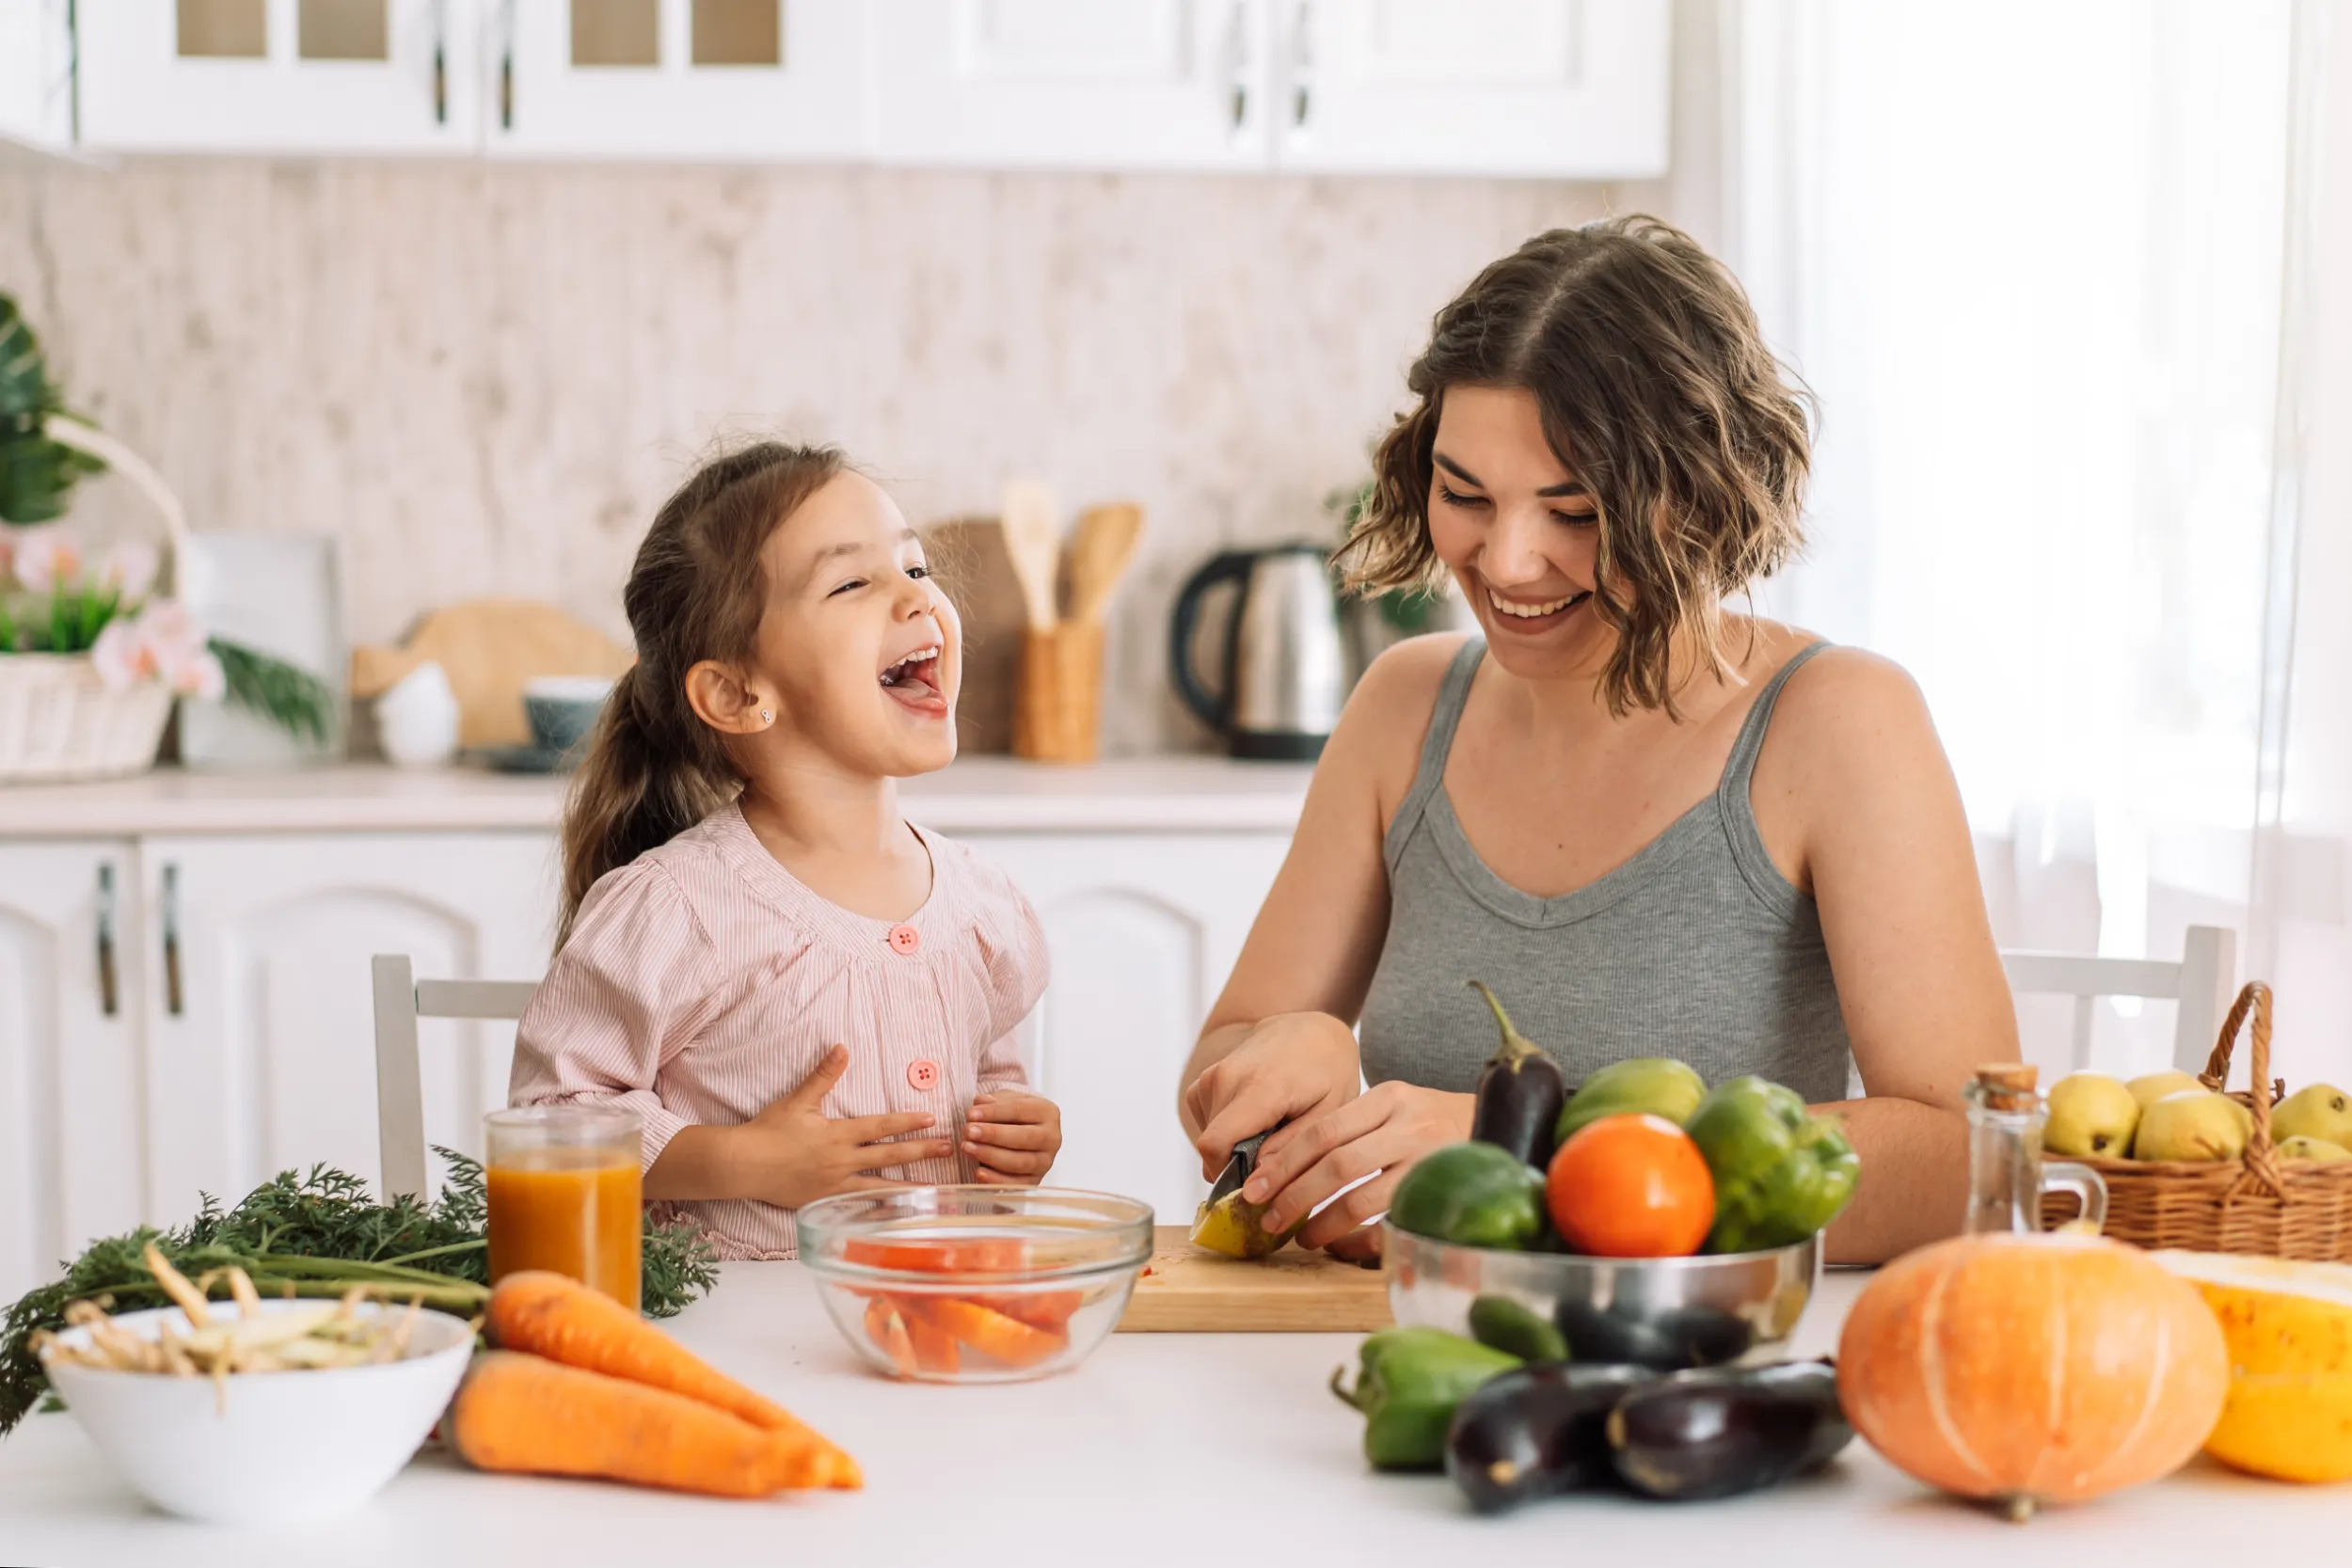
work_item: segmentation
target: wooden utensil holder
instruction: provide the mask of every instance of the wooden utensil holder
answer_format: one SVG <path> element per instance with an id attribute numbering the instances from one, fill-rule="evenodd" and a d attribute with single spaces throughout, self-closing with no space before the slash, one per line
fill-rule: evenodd
<path id="1" fill-rule="evenodd" d="M 1065 622 L 1047 627 L 1025 628 L 1014 727 L 1014 753 L 1032 760 L 1070 763 L 1092 762 L 1097 754 L 1104 641 L 1104 626 L 1095 623 Z"/>

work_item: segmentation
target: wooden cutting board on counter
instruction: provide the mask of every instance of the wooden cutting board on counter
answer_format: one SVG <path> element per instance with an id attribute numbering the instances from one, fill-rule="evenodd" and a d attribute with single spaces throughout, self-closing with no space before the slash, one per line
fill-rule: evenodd
<path id="1" fill-rule="evenodd" d="M 1365 1332 L 1388 1326 L 1392 1323 L 1383 1272 L 1293 1246 L 1256 1262 L 1232 1259 L 1196 1248 L 1188 1240 L 1188 1227 L 1158 1227 L 1150 1270 L 1137 1282 L 1118 1332 Z"/>

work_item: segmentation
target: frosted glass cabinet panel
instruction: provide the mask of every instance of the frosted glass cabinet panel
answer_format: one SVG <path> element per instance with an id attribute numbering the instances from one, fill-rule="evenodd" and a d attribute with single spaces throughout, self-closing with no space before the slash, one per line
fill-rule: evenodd
<path id="1" fill-rule="evenodd" d="M 495 154 L 527 157 L 775 161 L 855 158 L 865 151 L 867 72 L 861 0 L 487 0 L 485 147 Z"/>
<path id="2" fill-rule="evenodd" d="M 472 150 L 477 141 L 476 46 L 481 29 L 475 0 L 108 0 L 77 6 L 81 141 L 94 149 L 203 152 L 397 153 Z"/>

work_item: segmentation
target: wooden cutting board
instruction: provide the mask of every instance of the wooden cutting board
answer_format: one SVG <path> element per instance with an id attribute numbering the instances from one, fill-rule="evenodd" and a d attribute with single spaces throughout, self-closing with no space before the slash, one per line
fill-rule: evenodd
<path id="1" fill-rule="evenodd" d="M 962 629 L 962 680 L 957 705 L 959 749 L 963 754 L 1005 754 L 1012 750 L 1014 705 L 1020 684 L 1020 659 L 1025 616 L 1021 589 L 1006 551 L 1001 527 L 995 518 L 963 518 L 936 523 L 923 532 L 924 545 L 930 564 L 958 610 Z"/>
<path id="2" fill-rule="evenodd" d="M 1383 1273 L 1293 1246 L 1257 1262 L 1232 1259 L 1196 1248 L 1188 1240 L 1188 1227 L 1159 1227 L 1149 1272 L 1138 1280 L 1118 1332 L 1365 1332 L 1388 1326 L 1392 1323 Z"/>

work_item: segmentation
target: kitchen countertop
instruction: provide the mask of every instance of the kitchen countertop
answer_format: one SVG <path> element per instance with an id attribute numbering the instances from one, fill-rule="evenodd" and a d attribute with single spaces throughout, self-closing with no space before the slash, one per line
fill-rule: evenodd
<path id="1" fill-rule="evenodd" d="M 1917 1565 L 2277 1562 L 2325 1551 L 2352 1532 L 2352 1485 L 2309 1489 L 2243 1478 L 2201 1459 L 2169 1481 L 2015 1526 L 1914 1484 L 1858 1442 L 1824 1475 L 1745 1498 L 1670 1507 L 1610 1495 L 1560 1499 L 1492 1520 L 1470 1516 L 1443 1478 L 1374 1476 L 1359 1459 L 1359 1418 L 1327 1393 L 1324 1383 L 1359 1342 L 1353 1335 L 1116 1335 L 1073 1373 L 1033 1384 L 965 1388 L 897 1384 L 865 1372 L 834 1330 L 799 1264 L 727 1264 L 715 1293 L 673 1323 L 680 1341 L 806 1418 L 861 1459 L 866 1491 L 753 1503 L 682 1497 L 612 1485 L 472 1474 L 437 1453 L 418 1460 L 366 1509 L 326 1523 L 262 1531 L 190 1525 L 148 1512 L 112 1475 L 67 1416 L 36 1416 L 0 1447 L 0 1562 L 70 1568 L 139 1561 L 190 1568 L 298 1562 L 416 1566 L 428 1559 L 559 1564 L 848 1563 L 906 1560 L 1090 1565 L 1458 1563 L 1470 1568 L 1519 1564 L 1708 1563 L 1729 1568 L 1861 1562 Z M 1834 1273 L 1800 1330 L 1794 1354 L 1826 1354 L 1865 1275 Z"/>
<path id="2" fill-rule="evenodd" d="M 414 771 L 356 765 L 250 774 L 189 772 L 168 768 L 130 779 L 86 784 L 0 786 L 0 837 L 103 837 L 140 834 L 509 831 L 552 832 L 559 822 L 566 778 L 503 775 L 469 767 Z M 908 816 L 943 832 L 1290 832 L 1295 825 L 1312 768 L 1186 755 L 1109 760 L 1077 767 L 1028 763 L 1007 757 L 975 757 L 901 786 Z"/>

